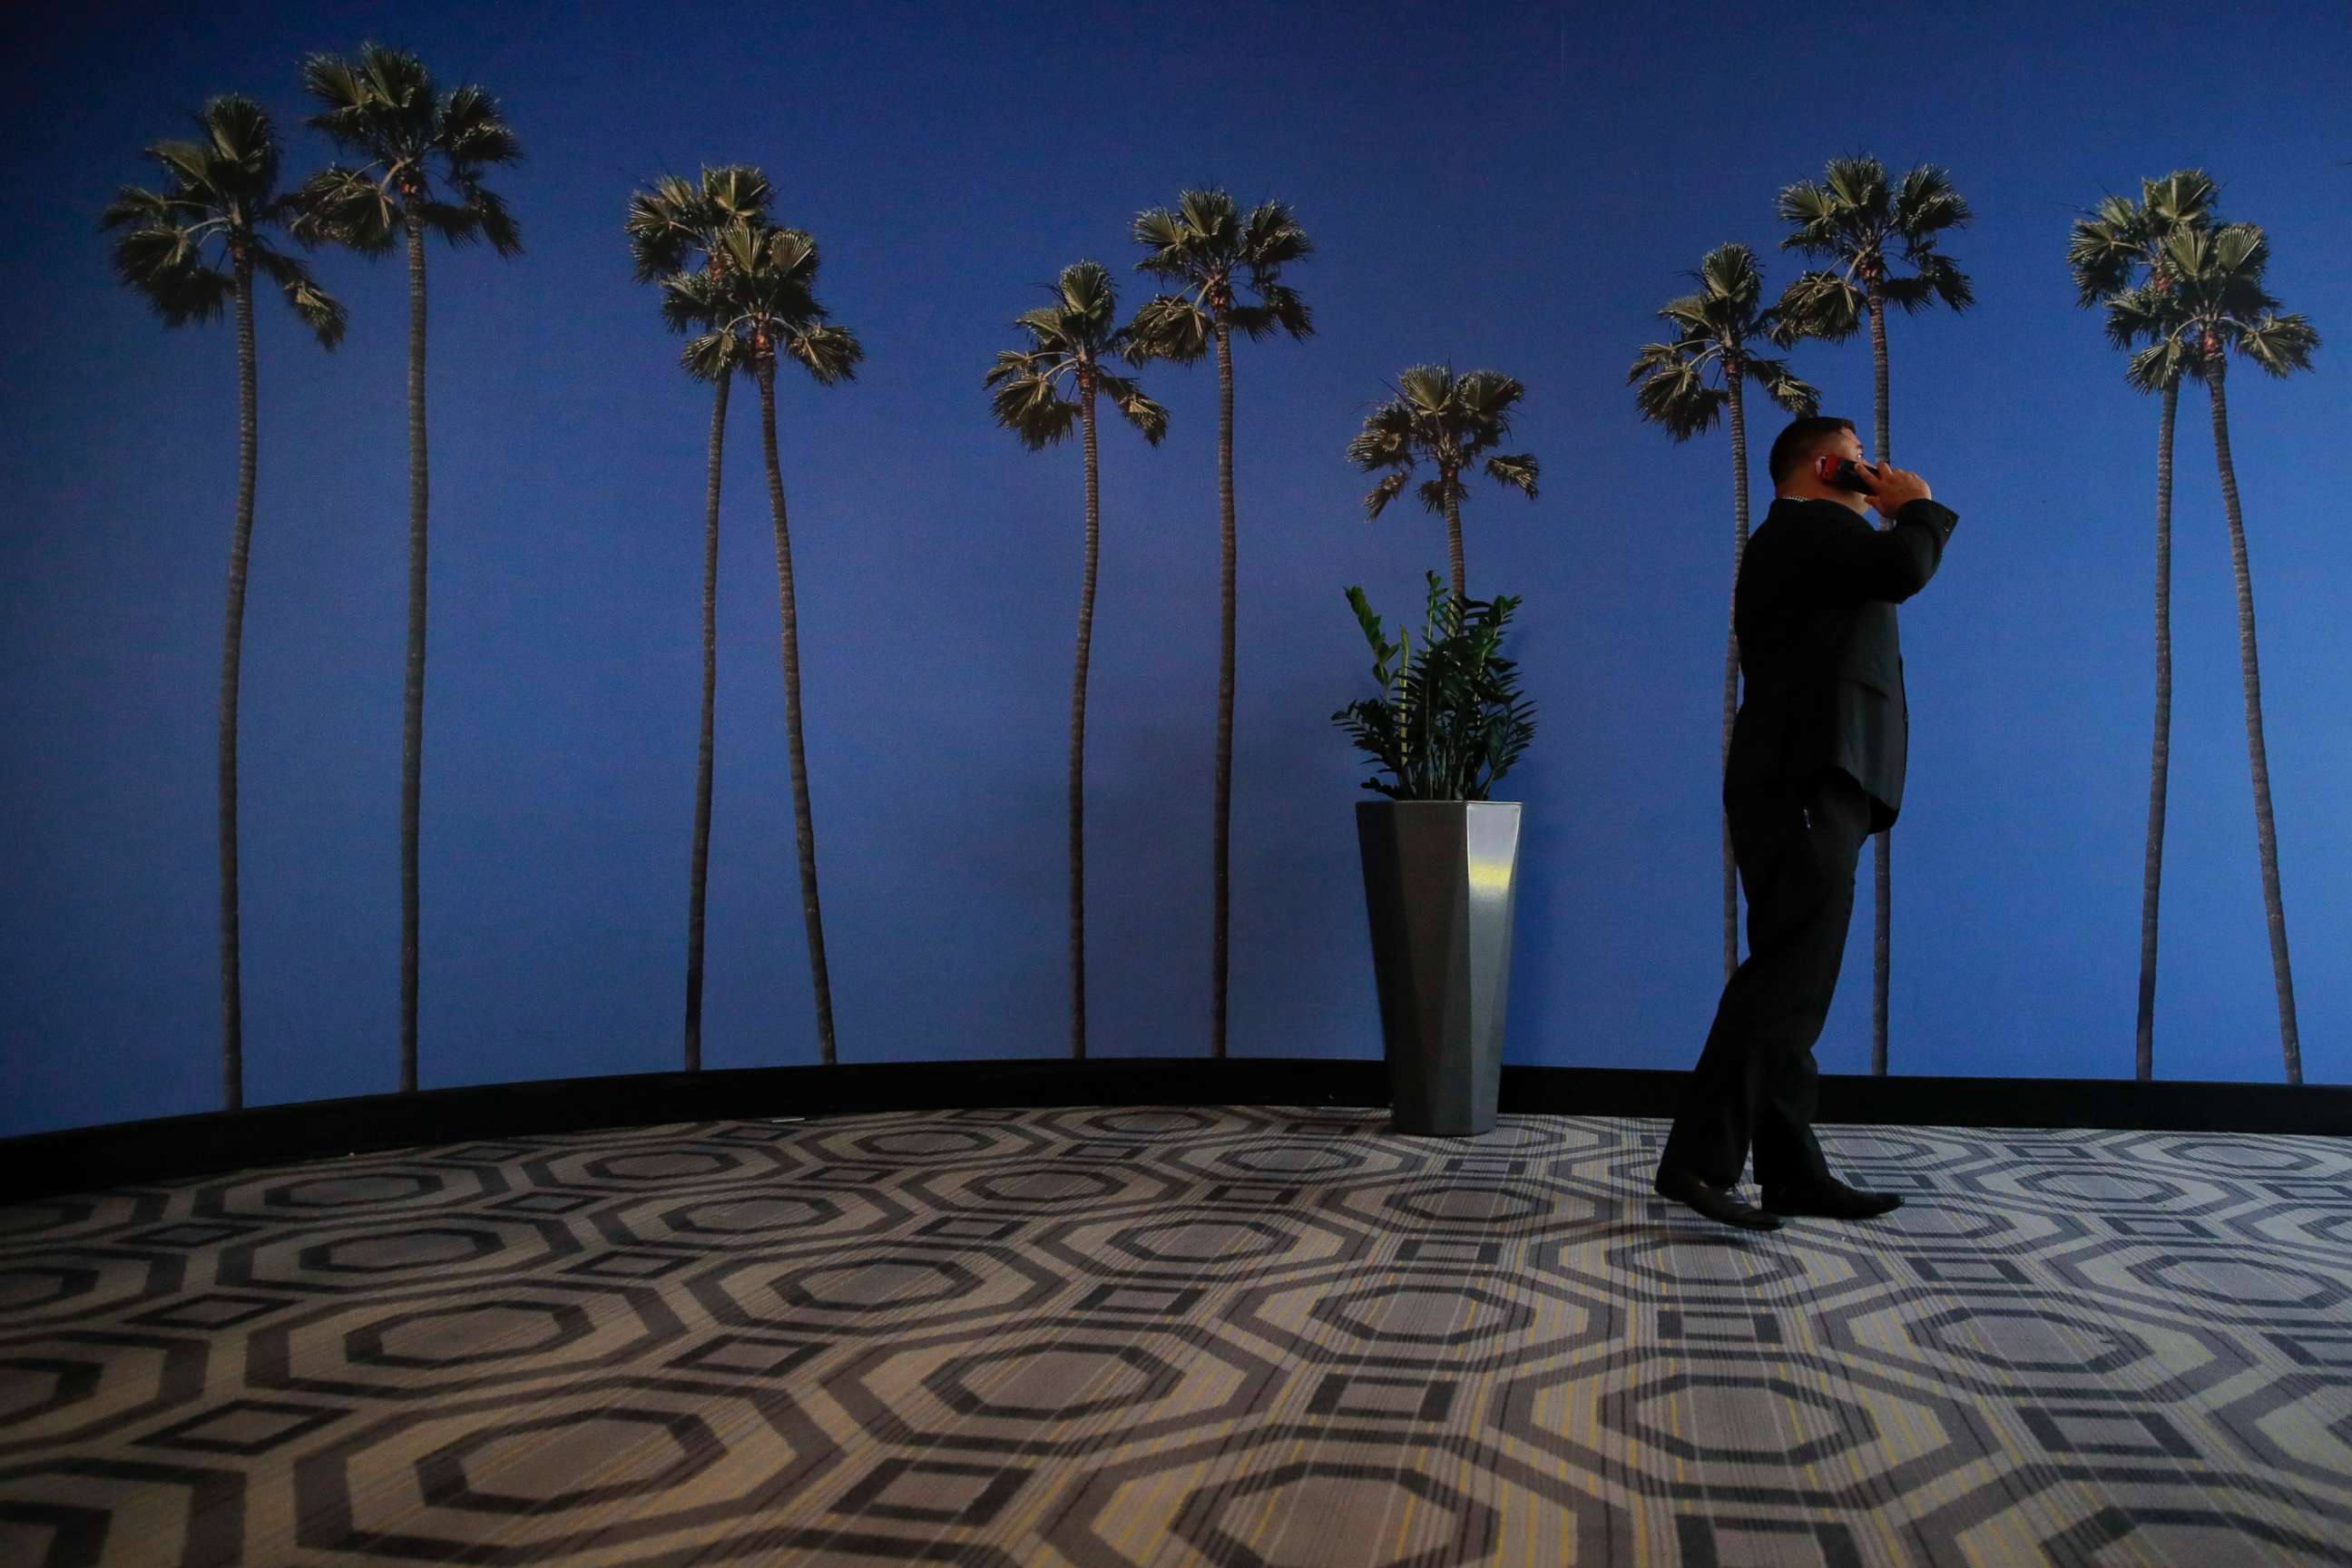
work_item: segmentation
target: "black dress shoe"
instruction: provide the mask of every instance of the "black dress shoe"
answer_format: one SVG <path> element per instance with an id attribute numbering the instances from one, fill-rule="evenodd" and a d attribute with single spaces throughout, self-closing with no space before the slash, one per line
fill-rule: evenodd
<path id="1" fill-rule="evenodd" d="M 1857 1189 L 1832 1178 L 1800 1187 L 1763 1193 L 1764 1209 L 1776 1215 L 1824 1217 L 1839 1219 L 1863 1219 L 1881 1216 L 1901 1206 L 1903 1200 L 1900 1195 Z"/>
<path id="2" fill-rule="evenodd" d="M 1662 1167 L 1654 1177 L 1654 1190 L 1660 1195 L 1681 1204 L 1718 1223 L 1744 1229 L 1769 1231 L 1781 1228 L 1782 1220 L 1738 1198 L 1731 1190 L 1712 1185 L 1690 1172 Z"/>

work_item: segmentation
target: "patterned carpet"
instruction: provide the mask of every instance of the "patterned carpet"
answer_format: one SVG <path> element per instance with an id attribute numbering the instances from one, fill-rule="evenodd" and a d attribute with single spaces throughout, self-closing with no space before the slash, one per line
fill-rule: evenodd
<path id="1" fill-rule="evenodd" d="M 428 1149 L 0 1208 L 0 1563 L 898 1563 L 1124 1565 L 2116 1563 L 2352 1563 L 2352 1141 L 2193 1134 L 1825 1129 L 1833 1161 L 1857 1180 L 1911 1194 L 1898 1215 L 1864 1226 L 1808 1220 L 1753 1239 L 1707 1225 L 1647 1193 L 1660 1122 L 1519 1116 L 1475 1141 L 1401 1138 L 1376 1110 L 1140 1108 L 872 1115 L 803 1123 L 728 1122 Z"/>

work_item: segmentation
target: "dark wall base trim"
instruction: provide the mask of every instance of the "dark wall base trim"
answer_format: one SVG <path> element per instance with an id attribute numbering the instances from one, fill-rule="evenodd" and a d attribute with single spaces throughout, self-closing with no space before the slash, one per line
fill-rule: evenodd
<path id="1" fill-rule="evenodd" d="M 815 1117 L 879 1110 L 1073 1105 L 1220 1104 L 1375 1106 L 1388 1102 L 1381 1061 L 1281 1058 L 1100 1058 L 862 1064 L 651 1074 L 488 1085 L 293 1104 L 116 1124 L 0 1140 L 0 1198 L 92 1189 L 410 1146 L 624 1126 L 768 1117 Z M 2352 1135 L 2352 1086 L 1958 1078 L 1828 1076 L 1821 1079 L 1821 1121 L 1910 1126 L 2121 1129 Z M 1504 1068 L 1501 1106 L 1508 1113 L 1671 1116 L 1685 1074 L 1661 1070 L 1525 1066 Z"/>

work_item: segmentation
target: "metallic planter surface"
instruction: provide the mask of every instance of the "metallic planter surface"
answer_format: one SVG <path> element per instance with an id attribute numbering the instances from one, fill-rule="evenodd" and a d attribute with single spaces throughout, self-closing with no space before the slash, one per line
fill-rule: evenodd
<path id="1" fill-rule="evenodd" d="M 1497 1110 L 1510 964 L 1521 810 L 1516 802 L 1400 802 L 1382 800 L 1357 804 L 1358 828 L 1396 1129 L 1412 1134 L 1469 1135 L 1492 1130 Z"/>

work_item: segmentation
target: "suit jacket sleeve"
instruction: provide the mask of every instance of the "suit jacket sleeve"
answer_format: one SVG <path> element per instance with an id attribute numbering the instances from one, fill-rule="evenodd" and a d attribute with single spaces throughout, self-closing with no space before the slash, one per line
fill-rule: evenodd
<path id="1" fill-rule="evenodd" d="M 1893 527 L 1881 531 L 1858 517 L 1848 522 L 1830 522 L 1817 558 L 1822 587 L 1839 597 L 1901 603 L 1923 588 L 1938 568 L 1943 549 L 1958 520 L 1954 512 L 1932 500 L 1919 499 L 1899 509 Z"/>

